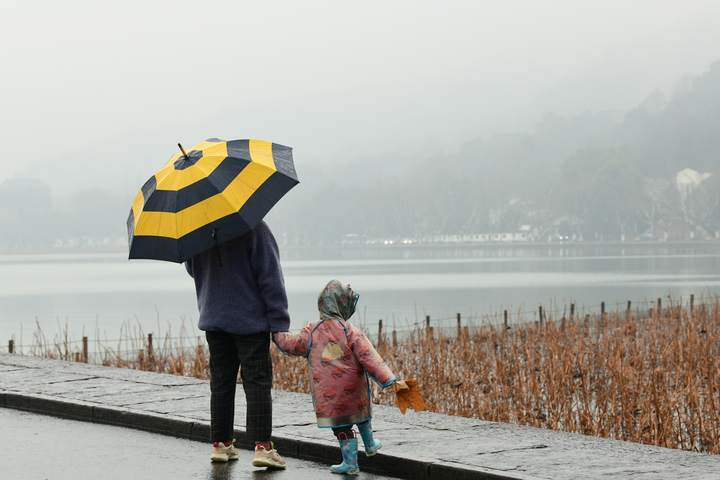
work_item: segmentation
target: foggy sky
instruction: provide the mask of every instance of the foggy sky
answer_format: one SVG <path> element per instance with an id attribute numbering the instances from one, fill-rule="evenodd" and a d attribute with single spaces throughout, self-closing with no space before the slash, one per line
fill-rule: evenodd
<path id="1" fill-rule="evenodd" d="M 568 1 L 414 1 L 160 2 L 128 0 L 113 3 L 92 1 L 45 2 L 1 0 L 0 11 L 0 129 L 3 141 L 0 180 L 17 175 L 37 177 L 52 184 L 54 193 L 61 196 L 78 188 L 104 186 L 132 198 L 140 184 L 172 154 L 178 140 L 189 146 L 207 137 L 262 138 L 293 146 L 300 174 L 347 162 L 386 160 L 411 163 L 413 157 L 454 150 L 460 143 L 494 133 L 528 128 L 546 112 L 573 114 L 588 110 L 624 110 L 636 105 L 655 90 L 670 92 L 686 76 L 699 74 L 720 57 L 720 1 Z"/>

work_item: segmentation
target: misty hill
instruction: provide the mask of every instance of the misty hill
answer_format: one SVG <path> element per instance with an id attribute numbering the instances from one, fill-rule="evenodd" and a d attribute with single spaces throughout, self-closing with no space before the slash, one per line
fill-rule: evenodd
<path id="1" fill-rule="evenodd" d="M 429 152 L 422 158 L 379 157 L 331 166 L 297 165 L 304 183 L 271 213 L 270 220 L 280 240 L 293 244 L 337 243 L 348 233 L 375 238 L 420 237 L 437 234 L 468 234 L 488 232 L 514 232 L 529 228 L 537 240 L 558 234 L 588 240 L 714 238 L 720 230 L 720 61 L 670 95 L 655 93 L 629 112 L 588 112 L 571 118 L 548 114 L 529 132 L 490 136 L 480 135 L 449 154 Z M 43 247 L 79 238 L 122 247 L 125 236 L 125 220 L 134 191 L 118 194 L 95 188 L 77 192 L 71 198 L 53 199 L 48 185 L 32 178 L 13 178 L 0 183 L 0 249 Z"/>
<path id="2" fill-rule="evenodd" d="M 342 233 L 361 233 L 373 237 L 423 236 L 432 234 L 517 231 L 521 225 L 531 225 L 541 239 L 554 232 L 586 239 L 650 239 L 714 237 L 720 229 L 720 61 L 701 76 L 688 82 L 670 96 L 656 93 L 627 113 L 588 113 L 569 118 L 548 114 L 532 132 L 476 138 L 451 155 L 429 155 L 410 164 L 401 172 L 383 176 L 383 163 L 377 163 L 378 177 L 364 181 L 351 165 L 343 172 L 335 171 L 313 186 L 314 193 L 282 207 L 274 216 L 277 222 L 288 225 L 288 231 L 313 240 L 337 240 Z M 308 223 L 305 212 L 312 212 L 313 221 Z M 384 159 L 384 163 L 392 164 L 394 159 Z"/>

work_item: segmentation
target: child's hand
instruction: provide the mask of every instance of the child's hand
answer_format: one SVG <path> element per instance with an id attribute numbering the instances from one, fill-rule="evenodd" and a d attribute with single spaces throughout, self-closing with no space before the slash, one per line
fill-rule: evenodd
<path id="1" fill-rule="evenodd" d="M 391 386 L 393 387 L 393 391 L 397 393 L 397 392 L 405 390 L 406 390 L 410 389 L 404 380 L 398 380 Z"/>
<path id="2" fill-rule="evenodd" d="M 415 379 L 409 379 L 406 381 L 397 381 L 395 385 L 396 387 L 396 401 L 401 413 L 405 413 L 407 408 L 411 408 L 417 412 L 425 410 L 426 406 Z"/>

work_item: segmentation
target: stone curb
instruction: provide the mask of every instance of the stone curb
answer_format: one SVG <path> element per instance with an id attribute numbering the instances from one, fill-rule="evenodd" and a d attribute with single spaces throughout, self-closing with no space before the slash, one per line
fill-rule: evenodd
<path id="1" fill-rule="evenodd" d="M 208 422 L 202 422 L 178 417 L 133 411 L 125 408 L 104 406 L 81 401 L 62 400 L 44 395 L 30 395 L 7 391 L 0 391 L 0 407 L 21 410 L 75 420 L 132 428 L 159 434 L 184 438 L 200 442 L 207 442 L 210 435 L 210 426 Z M 448 463 L 437 463 L 379 453 L 370 459 L 361 453 L 359 459 L 361 470 L 372 473 L 416 480 L 533 480 L 532 477 L 488 471 L 481 469 L 470 469 Z M 338 450 L 335 445 L 313 442 L 301 437 L 287 436 L 274 436 L 273 441 L 284 456 L 328 464 L 337 462 Z M 239 446 L 250 448 L 243 430 L 236 430 L 235 435 Z"/>

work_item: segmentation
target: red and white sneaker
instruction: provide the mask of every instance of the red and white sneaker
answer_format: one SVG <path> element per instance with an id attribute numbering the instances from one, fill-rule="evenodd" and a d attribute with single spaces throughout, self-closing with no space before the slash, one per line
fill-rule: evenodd
<path id="1" fill-rule="evenodd" d="M 276 469 L 285 469 L 287 465 L 284 459 L 280 456 L 272 443 L 271 442 L 269 451 L 262 446 L 256 446 L 254 457 L 251 464 L 256 467 L 264 467 Z"/>
<path id="2" fill-rule="evenodd" d="M 227 462 L 233 460 L 237 460 L 240 454 L 239 450 L 234 446 L 234 440 L 227 445 L 222 442 L 214 442 L 212 446 L 211 461 L 214 462 Z"/>

